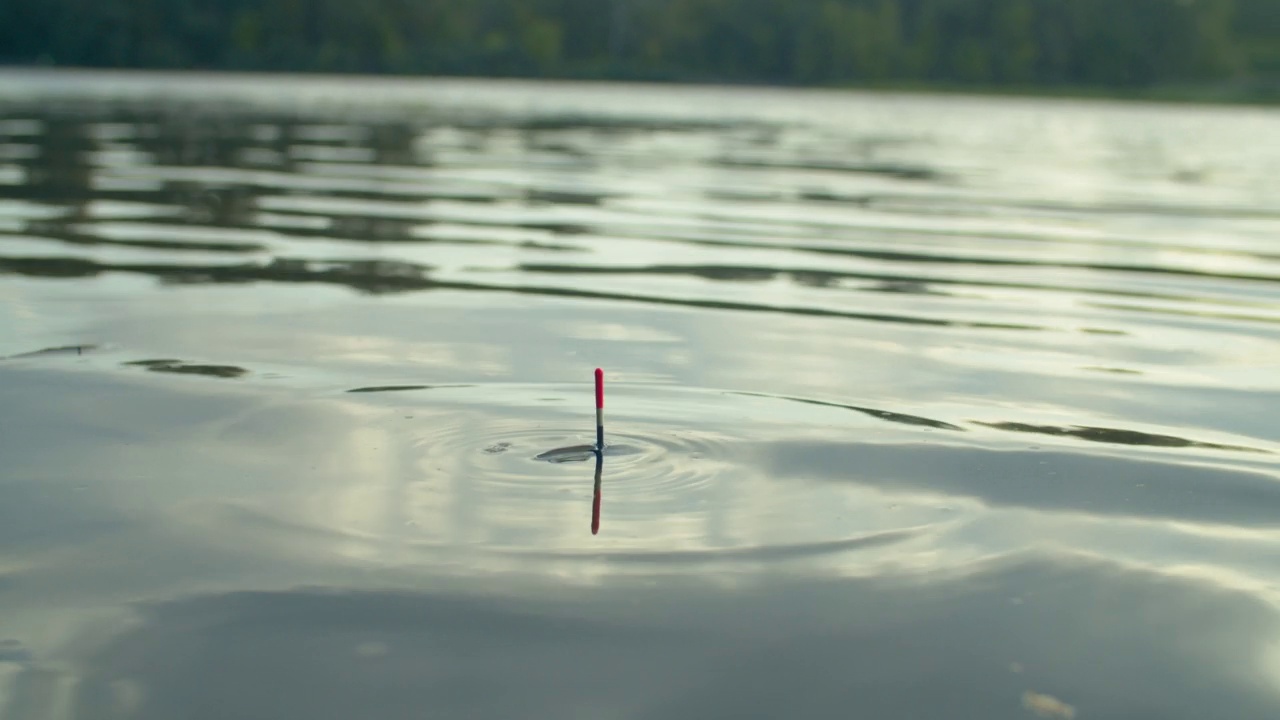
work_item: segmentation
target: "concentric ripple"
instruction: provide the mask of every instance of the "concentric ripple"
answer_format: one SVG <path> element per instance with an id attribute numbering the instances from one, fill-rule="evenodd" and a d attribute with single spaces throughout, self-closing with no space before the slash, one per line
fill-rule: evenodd
<path id="1" fill-rule="evenodd" d="M 587 433 L 574 433 L 564 424 L 517 418 L 483 418 L 476 421 L 432 428 L 427 436 L 417 439 L 426 463 L 460 463 L 476 470 L 471 479 L 477 487 L 502 496 L 525 499 L 577 492 L 590 477 L 595 451 Z M 603 473 L 613 492 L 657 502 L 679 504 L 707 488 L 721 474 L 731 474 L 748 462 L 749 452 L 744 441 L 710 430 L 676 430 L 657 422 L 642 423 L 630 422 L 624 432 L 609 433 L 604 450 Z"/>
<path id="2" fill-rule="evenodd" d="M 597 464 L 589 386 L 492 384 L 385 394 L 360 394 L 354 402 L 395 405 L 395 418 L 412 417 L 410 451 L 418 473 L 409 481 L 413 498 L 408 504 L 414 527 L 431 528 L 440 543 L 547 561 L 592 557 L 605 562 L 656 562 L 691 568 L 694 558 L 720 562 L 808 561 L 850 553 L 873 553 L 912 539 L 945 518 L 936 507 L 881 513 L 890 504 L 873 489 L 854 485 L 798 484 L 780 495 L 777 478 L 764 471 L 771 443 L 797 433 L 821 430 L 824 414 L 800 423 L 775 400 L 734 395 L 719 391 L 636 384 L 613 384 L 604 451 Z M 449 518 L 466 517 L 466 526 L 440 537 L 444 507 Z M 866 424 L 869 419 L 846 413 L 847 422 Z M 897 426 L 884 423 L 887 433 L 901 433 Z"/>

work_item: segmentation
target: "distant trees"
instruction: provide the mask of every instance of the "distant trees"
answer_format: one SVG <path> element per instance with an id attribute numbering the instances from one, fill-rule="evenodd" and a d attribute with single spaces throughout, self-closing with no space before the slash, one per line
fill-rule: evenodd
<path id="1" fill-rule="evenodd" d="M 199 68 L 342 72 L 648 79 L 825 84 L 909 82 L 984 85 L 1141 87 L 1155 84 L 1215 81 L 1260 74 L 1280 75 L 1280 0 L 361 0 L 43 0 L 0 4 L 0 63 L 107 67 Z"/>

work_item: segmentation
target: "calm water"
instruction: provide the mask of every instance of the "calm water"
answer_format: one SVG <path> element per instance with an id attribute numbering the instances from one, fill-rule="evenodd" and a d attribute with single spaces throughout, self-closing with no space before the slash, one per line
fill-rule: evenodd
<path id="1" fill-rule="evenodd" d="M 1280 111 L 734 89 L 8 72 L 0 77 L 0 718 L 82 718 L 960 718 L 1275 719 L 1280 706 Z M 591 371 L 607 370 L 607 452 L 554 451 L 594 441 Z"/>

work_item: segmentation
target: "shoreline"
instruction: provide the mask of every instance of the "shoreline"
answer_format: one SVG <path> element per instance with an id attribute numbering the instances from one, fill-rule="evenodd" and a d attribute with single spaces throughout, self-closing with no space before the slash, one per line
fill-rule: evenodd
<path id="1" fill-rule="evenodd" d="M 699 87 L 826 92 L 845 92 L 1012 99 L 1076 100 L 1208 106 L 1280 107 L 1280 80 L 1265 82 L 1201 85 L 1159 85 L 1141 88 L 1124 88 L 1100 86 L 1066 86 L 976 85 L 898 81 L 866 83 L 810 84 L 758 81 L 729 81 L 712 78 L 663 78 L 567 74 L 551 76 L 483 75 L 382 73 L 349 73 L 325 71 L 291 70 L 286 71 L 236 68 L 188 68 L 69 66 L 34 64 L 0 64 L 0 75 L 61 76 L 83 75 L 152 76 L 201 75 L 215 77 L 240 77 L 265 79 L 298 78 L 320 81 L 355 79 L 393 84 L 437 81 L 454 82 L 474 81 L 489 82 L 626 85 L 695 88 Z"/>

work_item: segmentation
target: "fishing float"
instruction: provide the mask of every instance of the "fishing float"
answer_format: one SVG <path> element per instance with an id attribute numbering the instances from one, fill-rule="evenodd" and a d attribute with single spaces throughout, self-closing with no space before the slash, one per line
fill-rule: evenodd
<path id="1" fill-rule="evenodd" d="M 591 531 L 594 536 L 599 533 L 600 521 L 602 494 L 602 481 L 601 483 L 604 443 L 603 414 L 604 399 L 603 372 L 602 368 L 597 368 L 594 373 L 595 385 L 596 415 L 596 434 L 595 463 Z"/>
<path id="2" fill-rule="evenodd" d="M 604 377 L 602 369 L 598 368 L 594 371 L 595 385 L 596 421 L 596 451 L 602 454 L 604 447 L 603 409 L 604 407 Z"/>

